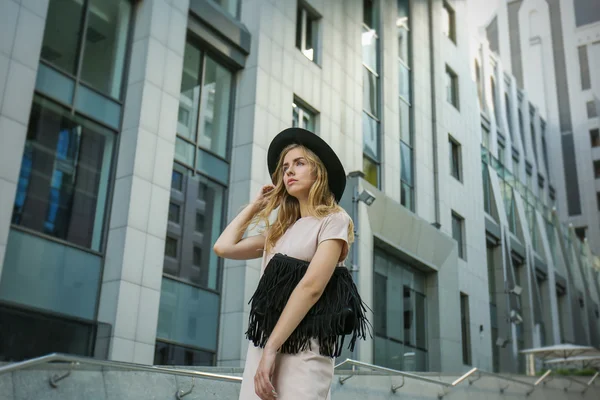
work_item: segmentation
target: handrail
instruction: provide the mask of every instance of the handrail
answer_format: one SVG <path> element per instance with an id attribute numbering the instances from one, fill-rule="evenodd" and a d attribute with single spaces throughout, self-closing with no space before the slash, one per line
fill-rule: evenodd
<path id="1" fill-rule="evenodd" d="M 59 361 L 60 362 L 69 362 L 76 365 L 84 364 L 97 366 L 146 372 L 157 372 L 174 375 L 194 377 L 204 379 L 218 380 L 239 383 L 243 380 L 240 377 L 190 370 L 147 365 L 107 360 L 96 359 L 80 356 L 57 353 L 52 353 L 47 355 L 11 364 L 0 366 L 0 375 L 10 372 L 16 371 L 46 363 Z"/>
<path id="2" fill-rule="evenodd" d="M 334 367 L 335 369 L 347 364 L 365 367 L 375 370 L 385 372 L 389 372 L 393 374 L 409 378 L 426 382 L 443 386 L 448 387 L 453 386 L 449 383 L 445 382 L 402 371 L 392 369 L 371 364 L 351 359 L 347 359 Z M 340 383 L 342 384 L 350 377 L 342 378 L 340 376 Z"/>
<path id="3" fill-rule="evenodd" d="M 552 370 L 547 370 L 535 383 L 531 383 L 499 374 L 485 371 L 475 367 L 468 371 L 451 383 L 441 381 L 414 374 L 375 365 L 351 359 L 347 359 L 334 367 L 336 369 L 344 365 L 354 365 L 369 368 L 373 370 L 392 373 L 403 377 L 403 381 L 402 385 L 396 386 L 392 386 L 392 392 L 396 393 L 396 390 L 404 386 L 404 378 L 409 378 L 443 386 L 444 392 L 439 394 L 437 398 L 441 398 L 448 393 L 449 390 L 457 386 L 476 373 L 478 373 L 479 377 L 469 381 L 469 385 L 484 376 L 489 376 L 509 382 L 521 384 L 530 388 L 526 393 L 528 397 L 550 374 Z M 339 378 L 339 383 L 342 384 L 354 375 Z M 508 384 L 499 390 L 502 394 L 506 388 L 510 385 Z M 587 384 L 591 385 L 598 374 Z"/>

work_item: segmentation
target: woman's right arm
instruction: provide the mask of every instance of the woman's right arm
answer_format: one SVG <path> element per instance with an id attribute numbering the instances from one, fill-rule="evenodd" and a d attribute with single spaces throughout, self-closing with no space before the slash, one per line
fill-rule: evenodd
<path id="1" fill-rule="evenodd" d="M 264 195 L 273 189 L 271 185 L 266 185 L 261 190 L 255 201 L 244 208 L 229 224 L 214 244 L 213 249 L 218 256 L 224 258 L 240 260 L 246 260 L 262 257 L 266 237 L 262 234 L 252 236 L 242 239 L 244 233 L 242 230 L 248 223 L 261 209 Z"/>

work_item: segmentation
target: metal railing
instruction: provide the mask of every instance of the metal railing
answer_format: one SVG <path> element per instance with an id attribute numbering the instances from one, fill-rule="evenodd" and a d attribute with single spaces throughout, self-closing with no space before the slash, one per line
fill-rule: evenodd
<path id="1" fill-rule="evenodd" d="M 458 378 L 454 381 L 450 383 L 415 374 L 379 366 L 350 359 L 347 359 L 334 367 L 337 369 L 346 365 L 369 368 L 369 369 L 387 373 L 391 375 L 397 375 L 402 377 L 402 383 L 399 385 L 392 385 L 390 390 L 394 393 L 405 385 L 405 378 L 417 380 L 428 383 L 442 386 L 442 392 L 438 393 L 438 399 L 442 399 L 446 395 L 454 388 L 468 379 L 469 385 L 473 385 L 473 383 L 485 376 L 493 377 L 508 383 L 500 388 L 500 393 L 504 393 L 507 388 L 512 384 L 517 384 L 530 388 L 524 395 L 529 396 L 541 384 L 545 382 L 552 372 L 552 370 L 548 370 L 533 383 L 528 382 L 499 374 L 485 371 L 478 368 L 473 368 Z M 569 377 L 563 377 L 586 387 L 582 393 L 586 392 L 600 374 L 596 373 L 587 383 L 582 382 Z M 347 375 L 339 378 L 338 382 L 342 385 L 349 379 L 356 375 Z M 470 378 L 477 374 L 476 378 Z M 567 388 L 562 389 L 567 390 Z"/>
<path id="2" fill-rule="evenodd" d="M 177 399 L 181 399 L 192 392 L 195 386 L 195 378 L 208 379 L 236 383 L 242 383 L 241 377 L 211 373 L 177 368 L 171 368 L 115 361 L 95 359 L 86 357 L 57 353 L 53 353 L 40 357 L 5 365 L 0 367 L 0 375 L 11 372 L 55 362 L 61 362 L 68 363 L 69 369 L 67 372 L 61 375 L 54 375 L 49 378 L 49 385 L 53 388 L 58 388 L 58 382 L 66 378 L 81 365 L 85 365 L 103 367 L 133 371 L 152 372 L 191 377 L 193 378 L 191 388 L 187 390 L 179 389 L 176 393 Z"/>

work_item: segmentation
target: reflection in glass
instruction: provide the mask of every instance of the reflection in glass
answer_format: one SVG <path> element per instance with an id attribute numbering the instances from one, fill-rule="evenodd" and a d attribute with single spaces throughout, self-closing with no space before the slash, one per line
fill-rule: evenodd
<path id="1" fill-rule="evenodd" d="M 293 111 L 292 127 L 299 127 L 310 131 L 317 134 L 315 124 L 316 117 L 314 113 L 301 106 L 295 102 L 292 103 Z"/>
<path id="2" fill-rule="evenodd" d="M 198 109 L 200 102 L 201 68 L 202 55 L 200 50 L 188 41 L 185 46 L 183 70 L 182 75 L 178 116 L 177 134 L 193 141 L 195 141 L 197 126 Z"/>
<path id="3" fill-rule="evenodd" d="M 408 101 L 409 101 L 410 97 L 410 72 L 406 65 L 399 61 L 399 95 Z"/>
<path id="4" fill-rule="evenodd" d="M 130 0 L 89 0 L 87 33 L 86 32 L 81 75 L 82 80 L 101 92 L 115 98 L 119 99 L 127 50 L 127 40 L 132 7 Z"/>
<path id="5" fill-rule="evenodd" d="M 412 186 L 413 182 L 412 181 L 413 176 L 412 167 L 412 149 L 403 142 L 401 142 L 401 180 L 407 183 Z"/>
<path id="6" fill-rule="evenodd" d="M 363 30 L 361 38 L 362 48 L 362 54 L 363 64 L 369 67 L 373 71 L 378 71 L 378 57 L 377 53 L 378 43 L 378 39 L 376 31 L 374 29 L 370 29 L 363 27 Z"/>
<path id="7" fill-rule="evenodd" d="M 390 368 L 409 371 L 427 371 L 427 340 L 426 321 L 427 315 L 425 295 L 418 291 L 425 289 L 425 275 L 376 247 L 374 254 L 374 280 L 373 285 L 375 311 L 373 324 L 375 329 L 374 348 L 374 364 Z"/>
<path id="8" fill-rule="evenodd" d="M 75 76 L 77 65 L 78 49 L 83 11 L 83 2 L 72 0 L 50 0 L 46 20 L 53 22 L 45 24 L 45 29 L 41 52 L 42 59 Z"/>
<path id="9" fill-rule="evenodd" d="M 163 342 L 164 341 L 157 341 L 155 348 L 154 365 L 160 366 L 165 365 L 178 366 L 182 365 L 195 366 L 214 366 L 214 353 L 210 352 Z"/>
<path id="10" fill-rule="evenodd" d="M 0 299 L 6 301 L 17 303 L 54 312 L 87 319 L 94 319 L 98 297 L 99 281 L 101 277 L 101 257 L 72 247 L 13 229 L 9 233 L 6 251 L 4 267 L 0 284 Z"/>
<path id="11" fill-rule="evenodd" d="M 408 209 L 414 211 L 414 189 L 406 183 L 402 182 L 401 185 L 401 204 Z"/>
<path id="12" fill-rule="evenodd" d="M 49 101 L 36 97 L 33 102 L 14 205 L 12 223 L 68 241 L 77 245 L 99 251 L 101 247 L 103 226 L 114 141 L 114 133 L 98 125 L 77 116 L 73 116 L 60 107 Z"/>
<path id="13" fill-rule="evenodd" d="M 219 295 L 179 282 L 164 277 L 162 282 L 157 330 L 157 338 L 184 344 L 216 352 L 217 336 L 217 326 L 219 314 Z M 189 329 L 189 323 L 181 322 L 193 320 L 196 325 L 194 329 Z"/>
<path id="14" fill-rule="evenodd" d="M 223 183 L 223 184 L 227 184 L 229 180 L 229 164 L 221 159 L 201 149 L 198 149 L 196 163 L 196 169 L 206 174 Z"/>
<path id="15" fill-rule="evenodd" d="M 378 109 L 379 90 L 378 85 L 378 78 L 371 72 L 367 68 L 363 68 L 363 108 L 371 114 L 377 117 L 379 116 Z"/>
<path id="16" fill-rule="evenodd" d="M 365 175 L 365 180 L 372 184 L 373 186 L 377 187 L 379 183 L 379 166 L 367 157 L 363 156 L 363 172 Z"/>
<path id="17" fill-rule="evenodd" d="M 211 0 L 218 4 L 234 18 L 238 18 L 238 9 L 240 0 Z"/>
<path id="18" fill-rule="evenodd" d="M 400 111 L 399 116 L 400 114 L 400 136 L 402 141 L 412 146 L 412 138 L 410 126 L 411 126 L 410 106 L 405 102 L 401 98 L 399 101 Z"/>
<path id="19" fill-rule="evenodd" d="M 194 152 L 195 146 L 192 144 L 187 142 L 180 138 L 176 138 L 175 151 L 175 160 L 179 161 L 187 165 L 192 166 L 194 165 Z"/>
<path id="20" fill-rule="evenodd" d="M 198 144 L 207 149 L 222 157 L 226 156 L 228 124 L 229 124 L 231 88 L 232 80 L 232 74 L 209 57 L 206 57 L 204 76 L 200 106 L 199 133 Z"/>
<path id="21" fill-rule="evenodd" d="M 370 116 L 363 112 L 363 152 L 373 159 L 378 160 L 379 158 L 379 146 L 378 141 L 379 137 L 378 132 L 378 125 L 377 121 L 370 117 Z"/>

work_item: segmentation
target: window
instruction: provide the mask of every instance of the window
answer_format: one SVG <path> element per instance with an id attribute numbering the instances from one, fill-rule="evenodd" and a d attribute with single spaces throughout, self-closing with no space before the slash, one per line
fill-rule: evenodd
<path id="1" fill-rule="evenodd" d="M 213 353 L 189 347 L 181 346 L 161 341 L 157 341 L 155 347 L 154 365 L 170 365 L 174 366 L 178 365 L 201 366 L 213 366 L 215 361 Z"/>
<path id="2" fill-rule="evenodd" d="M 167 237 L 166 239 L 165 246 L 165 255 L 172 258 L 177 258 L 177 251 L 178 243 L 177 239 L 171 237 Z"/>
<path id="3" fill-rule="evenodd" d="M 171 202 L 169 205 L 168 218 L 168 220 L 175 223 L 179 223 L 180 219 L 180 205 Z"/>
<path id="4" fill-rule="evenodd" d="M 596 128 L 589 131 L 590 135 L 591 146 L 594 147 L 600 147 L 600 130 Z"/>
<path id="5" fill-rule="evenodd" d="M 188 41 L 186 44 L 179 107 L 179 119 L 177 127 L 176 159 L 191 166 L 197 165 L 204 167 L 209 164 L 221 164 L 219 158 L 225 158 L 228 141 L 228 133 L 230 118 L 232 83 L 232 73 L 204 54 L 200 48 Z M 220 176 L 225 176 L 224 181 L 228 180 L 228 171 L 220 170 Z"/>
<path id="6" fill-rule="evenodd" d="M 489 150 L 490 146 L 490 133 L 489 129 L 485 126 L 482 125 L 482 130 L 481 128 L 482 136 L 482 144 L 485 148 Z"/>
<path id="7" fill-rule="evenodd" d="M 47 20 L 52 22 L 45 25 L 45 30 L 41 53 L 41 59 L 73 77 L 79 77 L 82 81 L 104 94 L 117 99 L 121 97 L 121 89 L 127 51 L 129 25 L 132 9 L 130 0 L 90 0 L 85 2 L 73 0 L 49 0 Z"/>
<path id="8" fill-rule="evenodd" d="M 589 101 L 586 103 L 587 113 L 588 119 L 596 118 L 598 116 L 596 104 L 594 101 Z"/>
<path id="9" fill-rule="evenodd" d="M 449 38 L 452 42 L 456 43 L 456 21 L 455 12 L 453 8 L 449 4 L 446 0 L 443 3 L 443 7 L 442 24 L 443 34 Z"/>
<path id="10" fill-rule="evenodd" d="M 587 236 L 587 231 L 588 227 L 586 226 L 582 227 L 576 227 L 574 230 L 575 235 L 577 236 L 579 240 L 583 242 Z"/>
<path id="11" fill-rule="evenodd" d="M 600 160 L 594 160 L 594 173 L 595 179 L 599 179 L 600 177 Z"/>
<path id="12" fill-rule="evenodd" d="M 319 22 L 320 17 L 310 10 L 306 5 L 299 2 L 297 10 L 296 37 L 296 46 L 308 59 L 317 63 L 319 62 L 318 58 Z"/>
<path id="13" fill-rule="evenodd" d="M 447 101 L 451 104 L 458 109 L 459 107 L 458 79 L 458 77 L 454 71 L 447 66 L 446 67 L 446 93 Z"/>
<path id="14" fill-rule="evenodd" d="M 526 144 L 524 138 L 524 129 L 522 112 L 519 107 L 518 114 L 519 133 L 520 137 L 523 151 L 526 157 L 527 154 L 527 149 Z"/>
<path id="15" fill-rule="evenodd" d="M 205 221 L 204 216 L 202 213 L 198 212 L 196 214 L 196 218 L 195 231 L 200 233 L 204 232 L 205 228 Z"/>
<path id="16" fill-rule="evenodd" d="M 482 178 L 483 182 L 484 204 L 484 210 L 487 214 L 491 215 L 492 211 L 492 205 L 491 201 L 492 197 L 491 187 L 488 168 L 486 163 L 482 161 Z"/>
<path id="17" fill-rule="evenodd" d="M 505 105 L 506 109 L 507 127 L 509 134 L 514 141 L 514 139 L 511 127 L 512 126 L 511 115 L 511 106 L 510 99 L 507 92 L 506 94 L 505 92 Z"/>
<path id="18" fill-rule="evenodd" d="M 449 146 L 450 172 L 453 177 L 462 182 L 461 163 L 461 147 L 459 143 L 449 136 Z"/>
<path id="19" fill-rule="evenodd" d="M 498 103 L 496 87 L 495 81 L 493 77 L 490 78 L 491 82 L 491 93 L 492 101 L 494 112 L 494 114 L 498 128 L 501 129 L 501 121 L 502 121 L 500 109 Z"/>
<path id="20" fill-rule="evenodd" d="M 393 256 L 375 247 L 374 252 L 373 268 L 374 318 L 373 322 L 374 332 L 374 363 L 385 367 L 408 371 L 427 371 L 427 302 L 424 294 L 426 277 L 423 273 L 415 269 Z"/>
<path id="21" fill-rule="evenodd" d="M 172 171 L 172 176 L 171 189 L 176 190 L 180 192 L 182 191 L 183 178 L 183 174 L 182 173 L 177 171 Z"/>
<path id="22" fill-rule="evenodd" d="M 380 99 L 378 31 L 379 27 L 379 14 L 378 9 L 379 3 L 375 0 L 363 0 L 363 26 L 361 39 L 362 45 L 363 67 L 363 170 L 366 180 L 376 187 L 380 187 L 380 130 L 379 109 Z"/>
<path id="23" fill-rule="evenodd" d="M 295 98 L 292 104 L 293 110 L 293 114 L 292 127 L 299 127 L 310 131 L 316 134 L 316 112 L 308 107 L 304 106 L 302 102 Z"/>
<path id="24" fill-rule="evenodd" d="M 600 212 L 600 192 L 597 192 L 597 208 Z"/>
<path id="25" fill-rule="evenodd" d="M 103 127 L 65 109 L 48 100 L 35 96 L 32 107 L 13 210 L 12 223 L 96 251 L 101 251 L 105 212 L 115 138 L 115 133 Z"/>
<path id="26" fill-rule="evenodd" d="M 589 67 L 588 54 L 586 45 L 581 45 L 583 46 L 578 46 L 578 52 L 580 73 L 581 85 L 581 90 L 586 90 L 591 88 L 591 81 Z"/>
<path id="27" fill-rule="evenodd" d="M 240 0 L 211 0 L 214 2 L 218 4 L 233 17 L 235 18 L 239 18 L 239 14 L 238 9 L 239 11 Z M 188 365 L 190 364 L 186 364 L 184 365 Z"/>
<path id="28" fill-rule="evenodd" d="M 478 97 L 478 100 L 480 108 L 482 109 L 484 108 L 483 97 L 483 88 L 481 76 L 481 68 L 478 61 L 476 59 L 475 61 L 475 69 L 476 81 Z"/>
<path id="29" fill-rule="evenodd" d="M 470 328 L 469 298 L 469 296 L 461 292 L 460 295 L 461 322 L 462 341 L 462 345 L 463 365 L 471 365 L 471 351 Z"/>
<path id="30" fill-rule="evenodd" d="M 536 166 L 538 166 L 538 162 L 537 145 L 535 128 L 533 122 L 530 125 L 530 129 L 531 139 L 534 156 L 534 160 L 536 164 Z M 532 118 L 533 120 L 533 115 Z"/>
<path id="31" fill-rule="evenodd" d="M 464 218 L 452 211 L 452 234 L 453 238 L 457 241 L 458 245 L 458 254 L 461 259 L 466 259 L 465 233 L 464 232 Z"/>
<path id="32" fill-rule="evenodd" d="M 520 173 L 519 162 L 519 158 L 515 157 L 513 157 L 512 160 L 512 173 L 518 182 L 520 179 Z"/>
<path id="33" fill-rule="evenodd" d="M 400 135 L 401 179 L 401 204 L 411 211 L 415 211 L 414 193 L 413 146 L 413 123 L 411 106 L 412 100 L 412 76 L 410 66 L 412 58 L 412 52 L 410 30 L 410 17 L 409 0 L 398 0 L 397 4 L 398 12 L 397 24 L 398 30 L 398 42 L 399 94 Z"/>
<path id="34" fill-rule="evenodd" d="M 505 149 L 504 145 L 500 142 L 498 142 L 498 159 L 501 164 L 504 165 L 505 155 Z"/>

